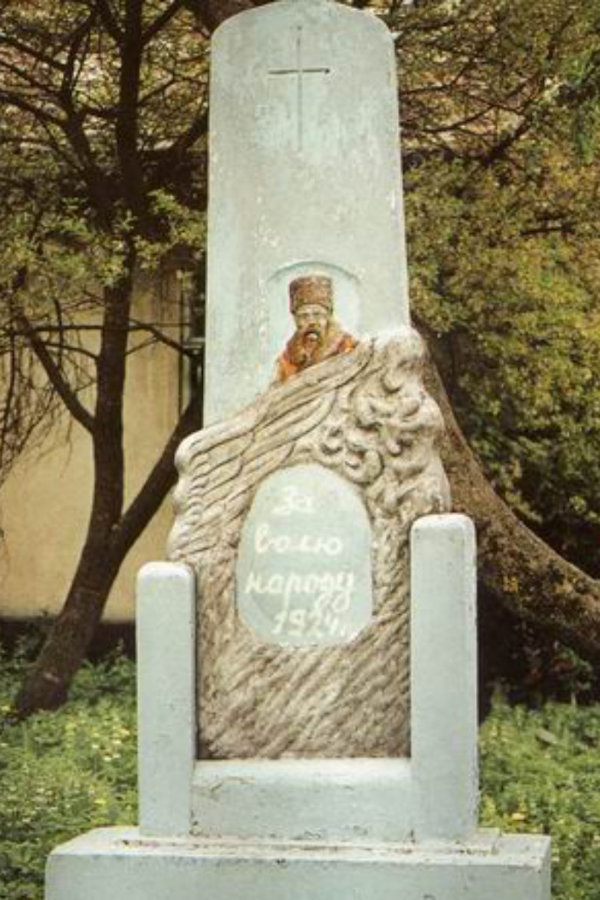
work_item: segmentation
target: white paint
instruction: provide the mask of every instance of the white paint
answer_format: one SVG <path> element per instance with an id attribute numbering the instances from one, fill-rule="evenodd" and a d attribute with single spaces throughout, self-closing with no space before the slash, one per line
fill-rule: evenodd
<path id="1" fill-rule="evenodd" d="M 466 847 L 450 843 L 353 846 L 219 842 L 170 839 L 141 839 L 137 829 L 97 829 L 55 850 L 48 861 L 46 900 L 229 900 L 391 900 L 550 900 L 549 838 L 543 836 L 504 836 L 491 845 L 488 834 L 480 831 Z"/>
<path id="2" fill-rule="evenodd" d="M 201 837 L 287 842 L 301 840 L 319 843 L 351 843 L 410 840 L 413 828 L 413 815 L 409 759 L 254 759 L 246 760 L 201 761 L 196 766 L 193 783 L 193 833 Z"/>
<path id="3" fill-rule="evenodd" d="M 413 651 L 418 657 L 413 668 L 413 759 L 198 761 L 190 788 L 190 752 L 194 709 L 190 652 L 193 639 L 193 580 L 185 566 L 153 564 L 142 571 L 140 587 L 140 638 L 143 645 L 140 663 L 140 776 L 142 829 L 102 829 L 55 849 L 47 865 L 46 900 L 198 900 L 199 896 L 224 900 L 373 900 L 550 900 L 550 839 L 544 836 L 504 836 L 475 829 L 475 796 L 474 537 L 471 522 L 462 516 L 431 516 L 418 521 L 413 534 Z M 167 675 L 157 678 L 155 663 L 166 653 L 172 667 Z M 172 746 L 161 741 L 176 728 Z"/>
<path id="4" fill-rule="evenodd" d="M 476 830 L 477 773 L 476 768 L 475 571 L 474 533 L 471 521 L 461 515 L 425 516 L 414 526 L 412 538 L 412 692 L 411 713 L 412 759 L 197 761 L 191 789 L 188 764 L 190 720 L 184 718 L 185 701 L 194 710 L 190 654 L 193 632 L 190 574 L 184 567 L 167 564 L 148 566 L 140 580 L 151 598 L 142 609 L 146 616 L 140 620 L 140 684 L 149 683 L 146 705 L 140 705 L 141 735 L 148 735 L 141 746 L 142 809 L 148 809 L 148 798 L 159 792 L 161 811 L 141 819 L 146 832 L 159 821 L 189 823 L 191 801 L 194 831 L 206 837 L 289 841 L 312 835 L 314 840 L 341 842 L 361 840 L 403 841 L 414 835 L 419 839 L 468 839 Z M 173 696 L 179 696 L 181 723 L 167 730 L 187 735 L 178 750 L 179 791 L 163 790 L 162 779 L 173 779 L 173 754 L 152 736 L 165 733 L 165 709 L 172 709 Z M 166 654 L 160 643 L 173 638 L 173 624 L 178 622 L 177 645 Z M 182 609 L 179 619 L 175 614 L 174 595 L 178 593 Z M 181 667 L 165 673 L 165 664 Z M 146 635 L 153 649 L 145 647 Z"/>
<path id="5" fill-rule="evenodd" d="M 335 314 L 344 330 L 363 335 L 408 324 L 408 298 L 403 220 L 396 76 L 393 42 L 385 25 L 376 17 L 327 0 L 284 0 L 242 13 L 226 21 L 213 36 L 211 74 L 210 167 L 208 231 L 207 334 L 205 420 L 208 424 L 229 416 L 251 401 L 272 379 L 275 359 L 293 330 L 287 295 L 288 283 L 300 274 L 327 274 L 333 279 Z M 301 79 L 297 72 L 299 59 L 305 71 Z"/>
<path id="6" fill-rule="evenodd" d="M 437 837 L 451 839 L 461 839 L 476 829 L 478 784 L 477 758 L 476 577 L 475 533 L 472 522 L 464 515 L 423 516 L 412 528 L 411 542 L 411 740 L 415 797 L 415 835 L 417 839 Z"/>
<path id="7" fill-rule="evenodd" d="M 476 585 L 474 528 L 466 516 L 452 514 L 422 517 L 412 531 L 411 648 L 411 760 L 397 759 L 311 760 L 245 760 L 198 762 L 194 777 L 194 831 L 204 836 L 289 841 L 312 835 L 314 841 L 352 842 L 365 837 L 373 841 L 436 840 L 469 840 L 477 829 L 477 698 L 475 597 Z"/>
<path id="8" fill-rule="evenodd" d="M 300 464 L 278 470 L 266 478 L 259 487 L 244 523 L 236 561 L 236 597 L 239 616 L 262 640 L 286 646 L 322 646 L 351 641 L 370 622 L 372 614 L 371 548 L 372 534 L 367 511 L 358 493 L 349 482 L 325 467 L 314 464 Z"/>
<path id="9" fill-rule="evenodd" d="M 195 586 L 193 574 L 186 565 L 161 562 L 145 564 L 138 575 L 137 598 L 138 750 L 139 806 L 140 830 L 143 835 L 189 834 L 191 821 L 191 785 L 195 755 Z"/>
<path id="10" fill-rule="evenodd" d="M 267 521 L 258 525 L 255 533 L 254 544 L 254 549 L 257 554 L 267 553 L 271 550 L 276 553 L 313 554 L 317 555 L 338 556 L 343 550 L 344 546 L 343 541 L 340 537 L 319 535 L 315 536 L 309 533 L 299 535 L 295 539 L 291 535 L 272 533 L 271 526 Z M 280 514 L 277 510 L 272 510 L 272 516 Z"/>

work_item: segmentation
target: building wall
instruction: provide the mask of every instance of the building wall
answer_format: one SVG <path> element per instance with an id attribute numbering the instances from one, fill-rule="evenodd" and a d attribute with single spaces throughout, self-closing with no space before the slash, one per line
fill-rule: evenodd
<path id="1" fill-rule="evenodd" d="M 56 613 L 62 606 L 87 529 L 92 483 L 92 447 L 88 434 L 78 424 L 65 421 L 40 447 L 31 451 L 17 464 L 0 492 L 0 524 L 3 533 L 0 544 L 0 618 L 24 618 Z M 162 344 L 152 344 L 129 358 L 125 408 L 126 503 L 133 497 L 152 466 L 164 441 L 174 426 L 179 410 L 180 376 L 178 354 Z M 172 521 L 171 505 L 168 499 L 128 556 L 112 589 L 104 620 L 127 621 L 134 615 L 134 587 L 136 572 L 145 561 L 164 558 L 166 537 Z M 174 276 L 160 280 L 140 279 L 135 298 L 136 319 L 174 323 L 164 330 L 172 337 L 179 338 L 179 290 Z M 146 340 L 149 336 L 141 331 L 133 336 L 134 343 Z"/>

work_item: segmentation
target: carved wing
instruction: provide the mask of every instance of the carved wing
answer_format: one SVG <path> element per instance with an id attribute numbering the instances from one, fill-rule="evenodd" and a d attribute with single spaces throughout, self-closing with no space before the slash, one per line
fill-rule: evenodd
<path id="1" fill-rule="evenodd" d="M 324 361 L 269 389 L 236 417 L 188 438 L 177 453 L 180 481 L 176 491 L 176 521 L 169 542 L 170 557 L 194 566 L 199 579 L 199 692 L 200 754 L 220 758 L 235 756 L 398 756 L 409 752 L 409 659 L 408 536 L 413 520 L 424 514 L 449 508 L 448 486 L 435 448 L 443 424 L 438 408 L 425 392 L 421 380 L 423 346 L 417 334 L 409 329 L 386 341 L 364 341 L 353 352 Z M 290 648 L 261 640 L 237 615 L 235 569 L 242 526 L 258 486 L 271 472 L 300 463 L 319 463 L 347 479 L 365 505 L 372 530 L 373 620 L 349 644 Z"/>

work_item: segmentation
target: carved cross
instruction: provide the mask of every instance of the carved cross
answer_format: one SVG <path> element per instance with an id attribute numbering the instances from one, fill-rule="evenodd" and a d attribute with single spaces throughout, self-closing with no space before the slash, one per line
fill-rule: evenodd
<path id="1" fill-rule="evenodd" d="M 267 74 L 275 76 L 294 76 L 296 80 L 297 131 L 297 143 L 298 151 L 302 151 L 303 143 L 304 115 L 304 78 L 306 75 L 319 74 L 329 74 L 331 70 L 327 67 L 309 67 L 304 65 L 303 58 L 303 29 L 300 24 L 296 29 L 296 64 L 294 68 L 271 69 Z"/>

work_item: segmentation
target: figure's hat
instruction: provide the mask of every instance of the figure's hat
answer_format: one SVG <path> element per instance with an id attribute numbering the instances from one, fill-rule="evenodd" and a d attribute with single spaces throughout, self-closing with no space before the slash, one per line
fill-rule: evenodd
<path id="1" fill-rule="evenodd" d="M 318 305 L 324 307 L 330 314 L 333 310 L 333 288 L 332 279 L 326 276 L 318 275 L 300 276 L 289 283 L 290 310 L 294 315 L 300 307 L 307 305 Z"/>

